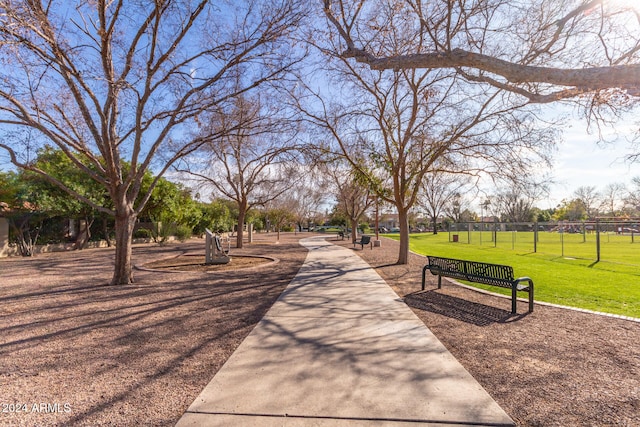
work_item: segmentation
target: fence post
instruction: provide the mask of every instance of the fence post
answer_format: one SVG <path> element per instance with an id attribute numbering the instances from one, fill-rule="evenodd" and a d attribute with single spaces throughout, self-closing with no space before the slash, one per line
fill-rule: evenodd
<path id="1" fill-rule="evenodd" d="M 597 262 L 600 262 L 600 228 L 599 219 L 596 219 L 596 223 L 595 227 L 596 231 L 596 246 L 597 258 Z"/>
<path id="2" fill-rule="evenodd" d="M 494 221 L 493 233 L 494 247 L 497 247 L 497 231 L 498 223 L 496 218 Z"/>
<path id="3" fill-rule="evenodd" d="M 538 222 L 535 222 L 534 225 L 534 253 L 537 253 L 538 231 L 538 227 L 539 229 Z"/>

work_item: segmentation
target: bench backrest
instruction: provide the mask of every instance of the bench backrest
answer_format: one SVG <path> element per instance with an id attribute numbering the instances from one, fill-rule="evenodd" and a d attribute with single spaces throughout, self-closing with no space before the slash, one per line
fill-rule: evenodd
<path id="1" fill-rule="evenodd" d="M 364 245 L 369 244 L 370 242 L 371 237 L 363 235 L 362 237 L 361 235 L 361 243 Z"/>
<path id="2" fill-rule="evenodd" d="M 510 288 L 514 281 L 514 277 L 513 268 L 510 266 L 477 262 L 447 258 L 428 256 L 429 264 L 429 269 L 432 274 L 440 274 L 459 279 L 471 281 L 479 283 Z"/>

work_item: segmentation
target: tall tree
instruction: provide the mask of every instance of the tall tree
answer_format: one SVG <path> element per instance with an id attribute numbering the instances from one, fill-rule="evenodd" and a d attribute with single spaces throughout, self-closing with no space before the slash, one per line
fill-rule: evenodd
<path id="1" fill-rule="evenodd" d="M 216 194 L 229 199 L 236 203 L 238 208 L 237 247 L 243 248 L 243 227 L 247 214 L 252 207 L 263 206 L 279 197 L 294 185 L 299 175 L 294 164 L 295 141 L 296 133 L 291 121 L 279 113 L 279 106 L 272 102 L 276 97 L 271 93 L 261 93 L 251 97 L 239 96 L 230 108 L 223 111 L 216 110 L 207 114 L 207 124 L 202 126 L 201 133 L 206 138 L 211 134 L 219 133 L 221 129 L 228 129 L 225 136 L 208 142 L 196 155 L 200 158 L 204 157 L 204 162 L 186 158 L 181 163 L 180 171 L 189 173 L 200 185 L 211 188 Z"/>
<path id="2" fill-rule="evenodd" d="M 131 240 L 135 221 L 147 202 L 159 178 L 180 158 L 191 153 L 205 143 L 220 137 L 229 129 L 219 129 L 223 133 L 193 134 L 203 111 L 222 110 L 239 95 L 280 77 L 298 60 L 287 36 L 295 31 L 304 13 L 298 0 L 217 2 L 172 0 L 156 1 L 78 1 L 74 4 L 60 0 L 46 1 L 0 0 L 0 9 L 0 121 L 3 125 L 0 148 L 6 150 L 16 166 L 33 171 L 93 207 L 115 217 L 116 237 L 115 268 L 111 284 L 132 283 Z M 113 206 L 100 206 L 30 162 L 33 148 L 46 142 L 60 148 L 76 167 L 107 190 Z M 157 170 L 156 181 L 142 194 L 142 178 L 152 166 Z"/>
<path id="3" fill-rule="evenodd" d="M 350 222 L 351 232 L 351 238 L 354 243 L 357 239 L 357 231 L 359 222 L 367 211 L 373 204 L 375 200 L 374 195 L 368 188 L 357 181 L 351 168 L 344 169 L 344 162 L 330 164 L 326 164 L 325 167 L 328 175 L 332 178 L 334 187 L 336 191 L 336 199 L 338 203 L 338 210 L 344 213 Z"/>
<path id="4" fill-rule="evenodd" d="M 331 89 L 308 90 L 314 94 L 314 103 L 300 106 L 307 119 L 325 130 L 327 144 L 333 143 L 335 151 L 346 158 L 359 175 L 359 182 L 377 194 L 381 201 L 393 206 L 398 213 L 400 232 L 398 264 L 408 263 L 409 254 L 409 214 L 419 195 L 423 178 L 429 173 L 438 172 L 504 175 L 516 179 L 534 166 L 544 165 L 548 148 L 553 144 L 554 133 L 548 128 L 535 128 L 536 112 L 523 100 L 502 89 L 471 85 L 454 70 L 443 69 L 433 70 L 411 69 L 378 71 L 354 62 L 342 55 L 333 55 L 341 49 L 329 33 L 313 39 L 328 42 L 318 46 L 329 57 L 322 66 L 340 89 L 341 99 L 326 93 Z M 428 50 L 432 40 L 417 29 L 405 16 L 410 12 L 402 2 L 376 3 L 366 27 L 381 36 L 376 48 L 379 55 L 401 55 L 406 52 Z M 440 38 L 451 32 L 444 27 L 438 30 Z M 345 5 L 345 14 L 354 11 Z M 299 98 L 301 105 L 306 98 Z"/>

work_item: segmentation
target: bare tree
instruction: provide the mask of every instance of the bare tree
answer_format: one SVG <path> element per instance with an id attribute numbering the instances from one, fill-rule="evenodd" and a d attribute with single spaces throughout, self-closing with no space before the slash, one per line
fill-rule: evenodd
<path id="1" fill-rule="evenodd" d="M 376 71 L 338 55 L 328 57 L 323 66 L 339 85 L 342 99 L 326 94 L 330 89 L 313 91 L 313 103 L 300 106 L 306 118 L 325 130 L 325 140 L 330 149 L 346 158 L 358 175 L 358 182 L 375 193 L 384 202 L 393 206 L 398 212 L 400 231 L 399 265 L 409 261 L 409 213 L 417 200 L 423 178 L 430 172 L 507 175 L 516 179 L 534 166 L 538 167 L 546 161 L 547 150 L 553 143 L 554 133 L 549 129 L 535 128 L 536 113 L 525 101 L 502 89 L 471 85 L 454 70 L 428 70 L 412 69 L 393 71 Z M 407 50 L 425 48 L 428 38 L 415 32 L 415 28 L 396 7 L 399 3 L 383 4 L 374 10 L 378 21 L 370 23 L 384 40 L 377 45 L 378 53 L 385 55 L 395 55 Z M 329 55 L 338 50 L 329 34 L 314 40 L 327 40 L 328 46 L 317 46 Z"/>
<path id="2" fill-rule="evenodd" d="M 640 214 L 640 176 L 635 176 L 637 177 L 632 178 L 631 184 L 632 186 L 627 195 L 625 202 L 627 206 L 629 206 L 636 216 Z"/>
<path id="3" fill-rule="evenodd" d="M 444 214 L 453 220 L 455 223 L 470 222 L 475 220 L 473 212 L 470 209 L 470 200 L 466 197 L 465 193 L 459 192 L 453 194 L 451 198 L 445 203 L 444 210 Z"/>
<path id="4" fill-rule="evenodd" d="M 115 267 L 112 284 L 132 283 L 131 239 L 136 218 L 144 207 L 157 181 L 178 159 L 191 153 L 204 143 L 219 138 L 224 134 L 193 135 L 189 130 L 197 128 L 202 111 L 221 110 L 238 95 L 279 77 L 295 62 L 287 36 L 295 30 L 302 15 L 297 1 L 240 1 L 221 6 L 205 0 L 193 2 L 174 0 L 147 2 L 115 0 L 70 3 L 53 1 L 0 1 L 0 54 L 2 87 L 0 91 L 0 122 L 4 125 L 1 146 L 8 153 L 14 165 L 40 174 L 52 183 L 99 210 L 114 216 L 116 223 Z M 46 143 L 61 148 L 78 169 L 108 190 L 114 209 L 99 206 L 32 164 L 30 156 L 34 148 Z M 157 178 L 145 194 L 141 193 L 142 177 L 153 167 Z M 242 85 L 229 84 L 229 76 L 243 75 Z M 36 138 L 23 138 L 30 131 L 35 131 Z"/>
<path id="5" fill-rule="evenodd" d="M 582 186 L 574 191 L 574 196 L 583 204 L 586 211 L 587 216 L 591 218 L 597 215 L 597 207 L 600 203 L 600 195 L 597 190 L 595 186 Z"/>
<path id="6" fill-rule="evenodd" d="M 296 165 L 301 178 L 296 183 L 296 185 L 289 185 L 287 190 L 283 198 L 290 202 L 282 202 L 287 206 L 289 206 L 295 218 L 299 230 L 301 231 L 305 223 L 309 226 L 320 213 L 322 206 L 327 204 L 328 200 L 330 183 L 325 174 L 318 166 L 314 166 L 312 163 L 307 162 L 301 165 Z"/>
<path id="7" fill-rule="evenodd" d="M 351 237 L 352 241 L 357 240 L 357 231 L 359 222 L 367 211 L 373 204 L 375 200 L 371 191 L 365 186 L 357 182 L 353 170 L 343 162 L 336 161 L 331 164 L 326 164 L 324 169 L 331 178 L 336 192 L 335 194 L 339 210 L 346 215 L 349 220 L 351 229 Z"/>
<path id="8" fill-rule="evenodd" d="M 602 193 L 602 197 L 601 210 L 602 212 L 612 216 L 616 216 L 620 213 L 621 209 L 621 204 L 623 200 L 626 193 L 626 186 L 622 183 L 610 183 L 603 189 Z"/>
<path id="9" fill-rule="evenodd" d="M 533 205 L 548 189 L 544 184 L 532 182 L 506 182 L 501 185 L 507 190 L 498 192 L 493 199 L 493 207 L 502 217 L 503 221 L 514 222 L 527 222 L 532 220 L 533 214 Z"/>
<path id="10" fill-rule="evenodd" d="M 451 212 L 457 212 L 459 218 L 460 208 L 460 194 L 464 187 L 468 185 L 468 177 L 458 174 L 454 174 L 443 172 L 436 172 L 425 175 L 422 183 L 421 194 L 417 204 L 429 213 L 433 228 L 433 234 L 437 234 L 437 219 L 445 210 L 448 206 L 452 207 Z M 457 207 L 455 206 L 457 201 Z"/>
<path id="11" fill-rule="evenodd" d="M 573 0 L 569 1 L 535 0 L 524 2 L 512 2 L 501 0 L 432 1 L 410 0 L 324 0 L 324 11 L 342 41 L 342 57 L 351 58 L 376 70 L 429 69 L 452 69 L 469 80 L 487 84 L 517 93 L 534 102 L 549 102 L 597 91 L 596 101 L 613 95 L 606 90 L 619 89 L 637 97 L 640 92 L 640 31 L 640 11 L 631 4 L 604 0 Z M 400 52 L 389 52 L 381 47 L 387 42 L 386 34 L 399 29 L 379 10 L 391 7 L 409 23 L 405 28 L 411 29 L 413 37 L 426 40 L 421 46 Z"/>
<path id="12" fill-rule="evenodd" d="M 526 222 L 531 220 L 534 200 L 527 197 L 523 197 L 520 193 L 513 191 L 506 191 L 498 194 L 494 199 L 498 207 L 497 208 L 502 214 L 502 220 L 509 222 Z"/>
<path id="13" fill-rule="evenodd" d="M 231 200 L 238 205 L 237 248 L 243 248 L 243 228 L 248 211 L 253 207 L 262 206 L 278 198 L 291 188 L 301 177 L 293 160 L 295 133 L 289 122 L 278 113 L 277 106 L 268 101 L 273 98 L 273 94 L 262 93 L 251 97 L 241 96 L 236 98 L 233 106 L 224 111 L 215 111 L 210 114 L 204 114 L 210 124 L 202 127 L 202 134 L 206 136 L 222 132 L 225 136 L 209 142 L 196 154 L 191 158 L 185 158 L 179 171 L 189 173 L 202 185 L 211 187 L 215 193 Z M 197 159 L 204 156 L 205 161 L 199 163 Z"/>

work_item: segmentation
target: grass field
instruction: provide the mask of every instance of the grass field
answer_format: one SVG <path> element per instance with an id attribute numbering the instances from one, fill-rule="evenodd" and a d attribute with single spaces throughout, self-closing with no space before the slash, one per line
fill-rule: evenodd
<path id="1" fill-rule="evenodd" d="M 533 233 L 497 232 L 497 246 L 491 239 L 491 233 L 483 231 L 483 243 L 479 244 L 479 234 L 471 237 L 471 244 L 467 243 L 467 233 L 461 233 L 459 242 L 450 242 L 448 233 L 430 234 L 411 234 L 410 247 L 415 253 L 510 265 L 514 268 L 516 277 L 529 276 L 535 281 L 535 300 L 634 317 L 640 317 L 640 242 L 631 243 L 628 236 L 610 236 L 607 242 L 601 234 L 601 252 L 603 261 L 595 262 L 595 245 L 583 242 L 583 234 L 563 234 L 561 243 L 557 233 L 539 233 L 538 251 L 533 253 Z M 508 294 L 509 290 L 472 284 L 479 287 Z M 388 235 L 397 239 L 397 235 Z"/>
<path id="2" fill-rule="evenodd" d="M 483 232 L 475 231 L 470 233 L 463 231 L 461 232 L 452 232 L 451 235 L 458 234 L 459 242 L 483 246 L 493 246 L 522 253 L 536 252 L 543 254 L 597 261 L 597 254 L 596 233 L 581 234 L 538 232 L 538 243 L 534 246 L 534 232 L 514 232 L 508 231 L 495 233 L 488 231 Z M 616 264 L 626 264 L 630 267 L 630 271 L 640 270 L 640 235 L 632 236 L 628 234 L 600 233 L 600 261 Z M 624 267 L 618 266 L 615 271 Z"/>

